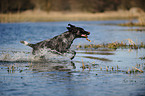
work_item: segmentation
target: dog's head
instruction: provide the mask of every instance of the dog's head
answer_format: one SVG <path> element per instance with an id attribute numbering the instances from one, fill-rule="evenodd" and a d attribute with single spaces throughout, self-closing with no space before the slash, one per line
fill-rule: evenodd
<path id="1" fill-rule="evenodd" d="M 86 36 L 90 34 L 90 32 L 84 30 L 84 29 L 80 27 L 76 27 L 73 25 L 69 24 L 67 25 L 71 27 L 67 27 L 68 31 L 71 32 L 76 35 L 77 38 L 87 38 L 89 36 Z"/>

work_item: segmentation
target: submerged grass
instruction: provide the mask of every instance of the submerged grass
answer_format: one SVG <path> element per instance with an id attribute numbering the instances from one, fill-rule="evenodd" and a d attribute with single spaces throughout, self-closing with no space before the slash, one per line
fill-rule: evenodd
<path id="1" fill-rule="evenodd" d="M 104 68 L 100 67 L 102 66 L 99 67 L 98 63 L 96 68 L 95 66 L 94 68 L 94 64 L 91 64 L 92 66 L 92 70 L 95 71 L 100 71 L 113 72 L 113 73 L 116 72 L 122 72 L 126 74 L 130 74 L 143 73 L 144 71 L 142 69 L 143 66 L 140 66 L 140 64 L 137 64 L 136 67 L 132 67 L 132 69 L 128 68 L 130 69 L 126 70 L 120 69 L 118 65 L 115 67 L 111 66 L 107 66 Z M 85 64 L 84 63 L 82 59 L 82 67 L 80 67 L 84 70 L 82 70 L 83 72 L 86 68 L 86 70 L 90 69 L 88 70 L 91 71 L 90 63 L 89 65 Z M 99 68 L 101 69 L 98 69 Z M 98 75 L 98 74 L 97 73 L 97 75 Z"/>
<path id="2" fill-rule="evenodd" d="M 81 60 L 82 60 L 81 64 L 82 62 L 82 66 L 79 68 L 82 68 L 82 71 L 97 71 L 95 72 L 99 71 L 112 73 L 110 72 L 115 73 L 116 73 L 120 72 L 126 74 L 134 74 L 143 73 L 145 68 L 144 66 L 145 64 L 136 64 L 136 65 L 134 68 L 132 65 L 132 68 L 125 69 L 121 69 L 118 65 L 114 66 L 107 66 L 103 67 L 99 65 L 101 64 L 96 64 L 95 62 L 89 63 L 90 64 L 84 62 L 82 58 Z M 44 71 L 37 70 L 36 71 L 37 67 L 39 69 L 40 66 L 37 66 L 37 64 L 34 64 L 32 67 L 32 63 L 29 64 L 28 62 L 28 65 L 24 66 L 19 65 L 15 64 L 8 65 L 5 69 L 7 69 L 7 72 L 10 73 L 19 73 L 17 72 L 21 73 L 24 72 L 28 70 L 42 72 Z M 57 68 L 54 70 L 58 71 L 69 71 L 70 73 L 70 70 L 66 69 L 68 70 L 66 70 L 63 68 L 65 67 L 61 66 L 60 67 L 64 69 L 64 70 L 59 70 L 59 66 L 58 66 L 53 66 Z M 45 71 L 47 70 L 43 70 Z"/>
<path id="3" fill-rule="evenodd" d="M 10 64 L 12 65 L 8 65 L 7 68 L 6 68 L 8 73 L 13 73 L 17 72 L 21 73 L 26 70 L 29 70 L 26 68 L 20 68 L 23 66 L 18 66 L 18 64 Z M 30 66 L 29 65 L 29 67 L 30 67 Z"/>
<path id="4" fill-rule="evenodd" d="M 141 60 L 145 60 L 145 57 L 140 57 Z"/>

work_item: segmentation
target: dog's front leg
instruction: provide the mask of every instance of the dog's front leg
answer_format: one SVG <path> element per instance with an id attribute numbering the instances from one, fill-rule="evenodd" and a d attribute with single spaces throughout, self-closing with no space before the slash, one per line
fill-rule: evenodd
<path id="1" fill-rule="evenodd" d="M 75 57 L 76 53 L 74 50 L 69 50 L 66 52 L 71 54 L 70 60 L 71 58 L 71 60 Z"/>

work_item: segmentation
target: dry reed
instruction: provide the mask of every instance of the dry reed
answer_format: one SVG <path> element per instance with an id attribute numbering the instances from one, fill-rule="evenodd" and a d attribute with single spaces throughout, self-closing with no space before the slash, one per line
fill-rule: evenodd
<path id="1" fill-rule="evenodd" d="M 13 13 L 4 14 L 0 14 L 0 21 L 1 23 L 18 22 L 45 22 L 62 21 L 86 21 L 103 20 L 110 20 L 125 19 L 136 18 L 140 16 L 136 14 L 131 17 L 130 18 L 130 13 L 128 12 L 123 12 L 126 14 L 121 14 L 123 13 L 118 11 L 114 12 L 110 12 L 98 13 L 72 13 L 56 12 L 50 12 L 48 13 L 40 11 L 27 11 L 22 13 L 18 13 L 12 14 Z"/>
<path id="2" fill-rule="evenodd" d="M 140 45 L 135 44 L 133 40 L 129 39 L 124 39 L 126 40 L 121 41 L 121 43 L 117 42 L 117 41 L 112 43 L 102 44 L 97 44 L 99 45 L 94 44 L 84 45 L 78 45 L 77 48 L 79 49 L 83 48 L 81 49 L 95 48 L 93 49 L 102 48 L 108 48 L 112 49 L 123 48 L 129 48 L 134 49 L 145 48 L 145 46 L 142 41 Z M 128 41 L 128 43 L 125 42 Z"/>

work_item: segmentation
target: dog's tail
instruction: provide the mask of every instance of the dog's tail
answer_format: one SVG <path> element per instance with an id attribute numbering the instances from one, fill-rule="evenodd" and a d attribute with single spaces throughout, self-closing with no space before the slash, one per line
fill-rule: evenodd
<path id="1" fill-rule="evenodd" d="M 33 48 L 33 45 L 35 44 L 31 44 L 26 41 L 20 41 L 20 43 L 25 44 L 23 45 L 29 46 Z"/>

